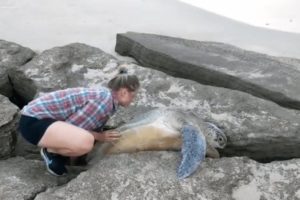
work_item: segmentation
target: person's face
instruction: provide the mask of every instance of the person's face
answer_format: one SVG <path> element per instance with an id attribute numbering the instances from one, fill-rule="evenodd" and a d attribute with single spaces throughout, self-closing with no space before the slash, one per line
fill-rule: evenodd
<path id="1" fill-rule="evenodd" d="M 120 105 L 124 107 L 125 107 L 129 106 L 131 102 L 133 102 L 134 99 L 136 95 L 136 91 L 130 91 L 126 88 L 120 88 L 116 93 L 117 100 L 119 104 Z"/>

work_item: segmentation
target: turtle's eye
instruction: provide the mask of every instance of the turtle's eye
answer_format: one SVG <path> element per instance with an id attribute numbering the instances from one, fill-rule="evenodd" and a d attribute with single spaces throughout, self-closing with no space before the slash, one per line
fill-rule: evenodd
<path id="1" fill-rule="evenodd" d="M 224 148 L 227 142 L 227 140 L 225 136 L 223 136 L 225 137 L 221 136 L 217 138 L 217 141 L 220 146 L 220 148 Z"/>
<path id="2" fill-rule="evenodd" d="M 217 137 L 215 140 L 216 142 L 221 143 L 223 142 L 223 138 L 221 137 Z"/>

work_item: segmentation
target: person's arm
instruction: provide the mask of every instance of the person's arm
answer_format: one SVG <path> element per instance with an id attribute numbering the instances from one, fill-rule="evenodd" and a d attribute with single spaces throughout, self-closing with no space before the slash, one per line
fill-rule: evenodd
<path id="1" fill-rule="evenodd" d="M 85 106 L 80 109 L 75 113 L 69 117 L 66 121 L 87 130 L 92 130 L 96 127 L 98 126 L 102 126 L 105 121 L 106 121 L 107 113 L 107 108 L 104 100 L 101 105 L 99 102 L 93 101 L 89 101 Z M 120 135 L 117 131 L 113 130 L 109 130 L 101 132 L 89 131 L 93 136 L 94 136 L 95 140 L 103 142 L 110 141 L 114 141 L 118 139 L 119 139 Z M 100 119 L 99 116 L 103 116 Z"/>
<path id="2" fill-rule="evenodd" d="M 108 130 L 106 131 L 100 132 L 90 131 L 91 133 L 94 137 L 96 141 L 103 142 L 110 142 L 118 140 L 120 137 L 121 136 L 120 133 L 115 130 Z"/>

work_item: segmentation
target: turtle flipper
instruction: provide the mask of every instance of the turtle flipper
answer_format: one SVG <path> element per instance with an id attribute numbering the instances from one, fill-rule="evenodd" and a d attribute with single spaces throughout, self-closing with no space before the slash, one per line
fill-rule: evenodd
<path id="1" fill-rule="evenodd" d="M 207 145 L 207 149 L 206 154 L 207 157 L 216 158 L 220 158 L 220 155 L 218 151 L 213 147 L 211 145 Z"/>
<path id="2" fill-rule="evenodd" d="M 184 125 L 182 129 L 182 133 L 183 141 L 181 150 L 182 158 L 179 166 L 177 170 L 177 176 L 179 179 L 183 179 L 187 177 L 193 173 L 198 167 L 205 158 L 206 152 L 206 141 L 204 135 L 199 130 L 194 127 L 190 125 Z"/>

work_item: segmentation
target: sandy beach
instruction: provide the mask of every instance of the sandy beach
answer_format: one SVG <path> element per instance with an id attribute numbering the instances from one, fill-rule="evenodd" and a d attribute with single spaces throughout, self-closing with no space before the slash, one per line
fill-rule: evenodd
<path id="1" fill-rule="evenodd" d="M 296 0 L 242 0 L 244 1 L 236 0 L 228 0 L 224 1 L 220 0 L 179 0 L 189 4 L 228 18 L 254 26 L 270 29 L 288 32 L 300 33 L 300 15 L 298 11 L 300 6 L 300 1 Z"/>
<path id="2" fill-rule="evenodd" d="M 38 1 L 40 0 L 2 0 L 0 8 L 0 38 L 9 41 L 15 42 L 33 49 L 33 50 L 40 51 L 57 46 L 61 46 L 75 42 L 79 42 L 94 46 L 114 55 L 117 55 L 114 50 L 116 38 L 116 34 L 130 31 L 150 33 L 165 35 L 203 41 L 214 41 L 228 43 L 249 50 L 265 53 L 271 55 L 300 58 L 300 34 L 272 30 L 248 25 L 204 10 L 198 7 L 175 0 L 112 0 L 108 1 L 102 0 L 91 0 L 87 1 L 81 0 L 72 1 L 66 0 Z"/>

